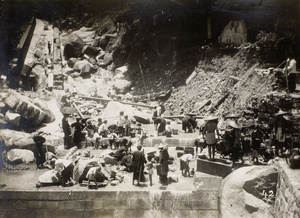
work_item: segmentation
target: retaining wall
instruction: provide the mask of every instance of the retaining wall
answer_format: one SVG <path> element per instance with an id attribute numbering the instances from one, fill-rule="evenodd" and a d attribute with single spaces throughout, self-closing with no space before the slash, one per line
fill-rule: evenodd
<path id="1" fill-rule="evenodd" d="M 275 218 L 293 218 L 300 217 L 300 169 L 293 170 L 289 168 L 289 167 L 284 160 L 280 160 L 277 165 L 279 170 L 278 177 L 277 190 L 275 204 Z"/>
<path id="2" fill-rule="evenodd" d="M 32 218 L 53 217 L 57 218 L 62 217 L 118 217 L 126 217 L 130 218 L 139 217 L 159 218 L 172 217 L 214 218 L 219 216 L 218 207 L 219 207 L 218 192 L 213 190 L 203 191 L 150 191 L 98 191 L 93 191 L 4 191 L 0 192 L 0 217 L 28 217 Z"/>

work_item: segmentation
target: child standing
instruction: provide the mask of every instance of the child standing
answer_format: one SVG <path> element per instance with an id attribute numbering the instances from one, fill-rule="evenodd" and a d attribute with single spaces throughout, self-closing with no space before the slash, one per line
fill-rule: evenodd
<path id="1" fill-rule="evenodd" d="M 149 176 L 150 186 L 152 186 L 152 176 L 154 171 L 154 167 L 155 161 L 153 157 L 152 160 L 147 163 L 147 166 L 146 164 Z"/>

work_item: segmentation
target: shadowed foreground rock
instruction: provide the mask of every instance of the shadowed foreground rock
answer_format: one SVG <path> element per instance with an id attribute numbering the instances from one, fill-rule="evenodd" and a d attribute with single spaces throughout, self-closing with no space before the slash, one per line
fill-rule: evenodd
<path id="1" fill-rule="evenodd" d="M 272 208 L 271 204 L 265 203 L 267 202 L 271 203 L 275 198 L 278 170 L 274 167 L 266 167 L 252 166 L 250 167 L 245 167 L 238 169 L 226 177 L 223 181 L 221 186 L 220 201 L 220 208 L 222 217 L 256 217 L 254 218 L 263 217 L 274 217 L 271 213 Z"/>
<path id="2" fill-rule="evenodd" d="M 7 150 L 9 150 L 13 148 L 26 149 L 33 151 L 31 152 L 36 152 L 36 145 L 31 135 L 28 133 L 6 129 L 2 129 L 1 131 L 0 129 L 0 139 L 4 144 Z M 47 150 L 53 153 L 55 153 L 55 146 L 51 144 L 50 135 L 50 137 L 46 137 L 46 143 L 44 144 L 42 149 L 46 152 L 46 144 L 47 146 Z"/>

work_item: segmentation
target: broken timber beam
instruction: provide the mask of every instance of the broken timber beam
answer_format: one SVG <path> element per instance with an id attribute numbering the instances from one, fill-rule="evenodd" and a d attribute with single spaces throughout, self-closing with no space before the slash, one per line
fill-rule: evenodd
<path id="1" fill-rule="evenodd" d="M 79 95 L 79 97 L 84 99 L 91 100 L 102 101 L 109 102 L 114 100 L 108 99 L 95 97 L 83 96 Z M 157 106 L 144 105 L 146 104 L 133 103 L 129 102 L 117 101 L 118 102 L 124 104 L 136 106 L 151 108 L 155 108 Z"/>
<path id="2" fill-rule="evenodd" d="M 75 102 L 72 102 L 72 104 L 78 113 L 81 118 L 82 118 L 83 120 L 84 116 L 81 112 L 77 106 Z"/>
<path id="3" fill-rule="evenodd" d="M 234 76 L 230 76 L 229 78 L 237 82 L 240 81 L 241 81 L 241 79 L 237 77 Z"/>
<path id="4" fill-rule="evenodd" d="M 225 100 L 228 96 L 229 96 L 230 92 L 228 92 L 214 104 L 213 103 L 209 109 L 210 112 L 214 112 Z"/>
<path id="5" fill-rule="evenodd" d="M 194 110 L 195 111 L 199 111 L 206 106 L 210 104 L 211 104 L 211 100 L 208 100 L 206 101 L 201 105 Z"/>

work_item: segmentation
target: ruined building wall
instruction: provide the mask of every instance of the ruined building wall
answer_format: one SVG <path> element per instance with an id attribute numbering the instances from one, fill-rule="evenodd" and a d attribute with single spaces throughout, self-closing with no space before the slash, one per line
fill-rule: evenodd
<path id="1" fill-rule="evenodd" d="M 220 37 L 219 36 L 219 41 L 220 43 L 231 44 L 241 44 L 247 42 L 247 28 L 245 23 L 242 19 L 242 21 L 230 21 L 228 25 L 225 27 Z"/>

